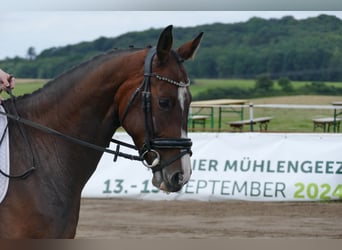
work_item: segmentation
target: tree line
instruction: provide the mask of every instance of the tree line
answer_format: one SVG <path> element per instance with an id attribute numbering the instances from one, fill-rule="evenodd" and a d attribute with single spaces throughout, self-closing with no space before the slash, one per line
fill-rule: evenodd
<path id="1" fill-rule="evenodd" d="M 194 61 L 185 63 L 191 78 L 238 78 L 255 79 L 258 75 L 267 74 L 273 79 L 285 77 L 291 80 L 326 81 L 342 81 L 342 20 L 334 16 L 328 15 L 321 15 L 301 20 L 297 20 L 291 16 L 287 16 L 277 19 L 265 19 L 254 17 L 245 22 L 230 24 L 218 23 L 185 28 L 179 28 L 175 27 L 174 34 L 175 47 L 193 38 L 200 32 L 204 31 L 204 39 Z M 29 78 L 53 78 L 77 64 L 114 48 L 127 48 L 128 46 L 143 47 L 156 43 L 160 33 L 161 29 L 150 29 L 143 32 L 132 32 L 113 38 L 102 37 L 90 42 L 83 42 L 73 45 L 49 48 L 37 55 L 33 54 L 35 48 L 30 47 L 31 58 L 14 57 L 0 61 L 0 66 L 18 77 Z"/>

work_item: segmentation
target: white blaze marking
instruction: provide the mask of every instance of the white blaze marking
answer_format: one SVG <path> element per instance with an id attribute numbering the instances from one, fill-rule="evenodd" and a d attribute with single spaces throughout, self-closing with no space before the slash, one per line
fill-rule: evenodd
<path id="1" fill-rule="evenodd" d="M 184 114 L 185 104 L 186 96 L 187 92 L 187 88 L 183 88 L 179 87 L 178 90 L 178 99 L 180 104 L 182 115 Z M 182 127 L 181 129 L 181 138 L 187 138 L 187 134 L 185 130 Z"/>
<path id="2" fill-rule="evenodd" d="M 181 159 L 182 168 L 183 172 L 183 181 L 182 179 L 183 184 L 188 182 L 191 176 L 191 165 L 190 158 L 189 154 L 184 155 Z"/>
<path id="3" fill-rule="evenodd" d="M 181 164 L 183 172 L 183 181 L 181 182 L 186 183 L 190 179 L 191 173 L 191 163 L 189 154 L 185 154 L 181 159 Z M 185 105 L 187 90 L 187 88 L 178 87 L 178 98 L 182 112 L 183 115 L 184 113 Z M 182 127 L 181 129 L 181 138 L 187 138 L 187 134 L 185 130 Z"/>
<path id="4" fill-rule="evenodd" d="M 181 158 L 181 165 L 183 172 L 183 184 L 189 181 L 189 180 L 191 176 L 191 165 L 190 156 L 188 153 Z M 187 138 L 187 134 L 185 130 L 182 127 L 181 133 L 181 137 L 183 138 Z"/>
<path id="5" fill-rule="evenodd" d="M 185 100 L 186 98 L 187 88 L 185 88 L 179 87 L 178 90 L 178 99 L 180 104 L 181 110 L 182 108 L 182 113 L 184 112 Z"/>

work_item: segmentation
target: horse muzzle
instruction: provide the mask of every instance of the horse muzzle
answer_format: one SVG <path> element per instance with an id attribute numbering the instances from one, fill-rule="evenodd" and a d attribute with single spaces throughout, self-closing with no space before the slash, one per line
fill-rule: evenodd
<path id="1" fill-rule="evenodd" d="M 184 185 L 188 182 L 191 176 L 192 170 L 191 172 L 190 156 L 187 154 L 180 159 L 169 166 L 164 168 L 159 171 L 155 171 L 153 174 L 152 184 L 156 187 L 163 191 L 168 192 L 177 192 L 181 190 Z"/>
<path id="2" fill-rule="evenodd" d="M 161 138 L 152 140 L 149 144 L 150 148 L 147 148 L 145 144 L 140 152 L 140 155 L 143 159 L 143 163 L 146 167 L 151 168 L 154 175 L 152 181 L 153 185 L 162 190 L 168 192 L 177 192 L 188 182 L 191 175 L 191 165 L 190 161 L 192 141 L 188 138 Z M 170 149 L 179 151 L 180 152 L 166 159 L 163 158 L 159 152 L 163 150 L 170 150 Z"/>

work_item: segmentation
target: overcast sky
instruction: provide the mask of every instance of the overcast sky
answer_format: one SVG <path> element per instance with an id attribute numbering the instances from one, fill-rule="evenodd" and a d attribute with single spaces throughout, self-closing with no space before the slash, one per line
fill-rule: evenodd
<path id="1" fill-rule="evenodd" d="M 298 19 L 317 16 L 323 13 L 336 16 L 342 19 L 342 11 L 293 11 L 289 12 L 279 11 L 7 11 L 0 14 L 0 60 L 9 57 L 19 56 L 24 57 L 27 53 L 28 48 L 33 46 L 38 54 L 44 49 L 78 43 L 82 41 L 93 41 L 101 36 L 108 37 L 114 37 L 132 31 L 143 31 L 152 28 L 162 28 L 172 23 L 176 27 L 189 27 L 204 24 L 211 24 L 216 22 L 227 23 L 232 23 L 245 21 L 254 16 L 266 18 L 280 18 L 286 15 L 291 15 Z"/>

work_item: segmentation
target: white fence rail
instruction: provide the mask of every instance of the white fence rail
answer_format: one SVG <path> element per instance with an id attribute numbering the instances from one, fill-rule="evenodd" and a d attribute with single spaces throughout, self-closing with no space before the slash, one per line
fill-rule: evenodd
<path id="1" fill-rule="evenodd" d="M 214 117 L 219 117 L 218 125 L 216 124 L 210 128 L 214 131 L 217 129 L 220 131 L 225 131 L 224 127 L 224 123 L 229 124 L 223 116 L 224 113 L 221 114 L 221 110 L 235 110 L 235 112 L 239 114 L 241 113 L 245 120 L 243 121 L 249 120 L 250 122 L 249 131 L 253 132 L 255 124 L 252 122 L 258 117 L 259 117 L 261 112 L 258 112 L 258 110 L 269 111 L 265 114 L 260 115 L 263 116 L 271 117 L 278 120 L 282 118 L 282 114 L 274 116 L 269 110 L 276 110 L 277 114 L 281 110 L 296 110 L 296 112 L 303 112 L 302 118 L 307 120 L 305 121 L 312 123 L 315 118 L 327 117 L 331 117 L 333 119 L 331 123 L 333 128 L 331 132 L 339 132 L 337 130 L 340 120 L 342 120 L 342 103 L 339 103 L 339 105 L 309 105 L 287 104 L 258 104 L 248 103 L 250 104 L 238 105 L 210 105 L 212 112 L 208 119 L 214 119 Z M 307 110 L 315 110 L 318 112 L 311 116 L 307 116 Z M 311 132 L 313 131 L 301 131 L 297 128 L 296 132 Z M 214 110 L 218 110 L 219 114 L 213 115 Z M 237 120 L 240 118 L 235 115 L 233 119 Z M 229 116 L 231 122 L 233 116 Z M 212 125 L 214 123 L 213 120 L 211 122 Z M 291 130 L 285 132 L 292 132 Z M 279 132 L 284 132 L 283 130 Z"/>

